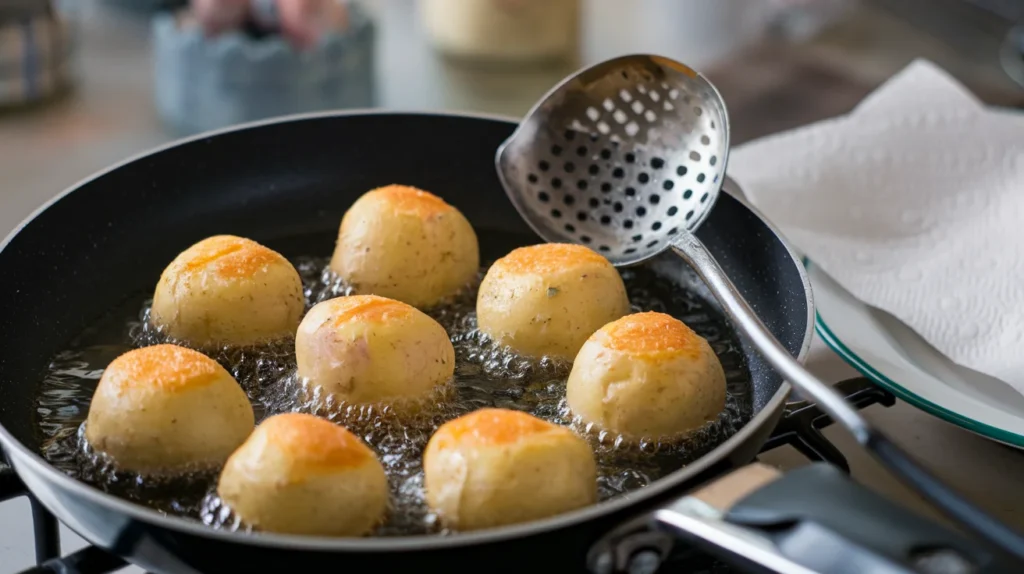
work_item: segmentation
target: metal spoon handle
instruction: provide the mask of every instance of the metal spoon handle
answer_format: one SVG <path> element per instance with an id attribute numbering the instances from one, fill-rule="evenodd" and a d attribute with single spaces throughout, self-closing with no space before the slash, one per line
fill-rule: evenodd
<path id="1" fill-rule="evenodd" d="M 814 400 L 820 408 L 849 430 L 861 444 L 866 444 L 869 426 L 862 416 L 828 385 L 822 382 L 804 368 L 772 334 L 751 308 L 705 246 L 694 234 L 682 232 L 672 238 L 670 246 L 694 268 L 717 298 L 736 326 L 746 335 L 761 354 L 780 374 L 809 398 Z"/>
<path id="2" fill-rule="evenodd" d="M 837 393 L 831 387 L 814 376 L 783 347 L 754 312 L 700 240 L 692 233 L 682 232 L 672 237 L 670 244 L 673 250 L 687 261 L 703 279 L 734 323 L 750 340 L 763 356 L 778 372 L 804 395 L 817 403 L 822 410 L 852 433 L 855 439 L 885 465 L 892 473 L 917 490 L 951 518 L 1024 561 L 1024 540 L 1015 532 L 979 511 L 970 503 L 934 477 L 870 424 Z"/>

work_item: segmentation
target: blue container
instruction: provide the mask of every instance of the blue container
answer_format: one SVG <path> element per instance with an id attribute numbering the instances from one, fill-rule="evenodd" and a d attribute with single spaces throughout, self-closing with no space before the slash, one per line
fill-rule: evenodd
<path id="1" fill-rule="evenodd" d="M 240 31 L 209 38 L 194 23 L 184 24 L 177 14 L 163 13 L 154 17 L 155 105 L 162 120 L 177 134 L 186 135 L 236 124 L 290 114 L 334 109 L 372 107 L 374 103 L 374 67 L 375 27 L 369 15 L 356 3 L 351 3 L 347 30 L 325 35 L 316 46 L 305 50 L 297 50 L 283 37 L 273 34 L 258 39 Z"/>

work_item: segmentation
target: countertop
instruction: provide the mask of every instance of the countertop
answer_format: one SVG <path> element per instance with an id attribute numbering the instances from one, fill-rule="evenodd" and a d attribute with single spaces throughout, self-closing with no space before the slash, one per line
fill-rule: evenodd
<path id="1" fill-rule="evenodd" d="M 626 10 L 617 2 L 594 0 L 587 13 L 583 60 L 591 61 L 626 51 L 648 50 L 685 57 L 686 62 L 709 73 L 729 102 L 737 142 L 847 111 L 872 88 L 919 55 L 933 59 L 992 102 L 1015 103 L 1021 94 L 992 61 L 975 59 L 889 15 L 869 7 L 860 8 L 841 25 L 810 44 L 797 46 L 771 40 L 750 46 L 693 28 L 648 28 L 660 10 L 670 10 L 665 0 L 642 1 L 649 11 Z M 0 234 L 5 234 L 40 204 L 77 181 L 110 164 L 173 139 L 161 125 L 153 110 L 147 20 L 86 1 L 81 2 L 80 80 L 77 91 L 59 101 L 33 110 L 0 114 Z M 387 108 L 470 110 L 518 116 L 571 68 L 492 72 L 449 64 L 429 51 L 417 26 L 412 0 L 376 2 L 381 25 L 378 49 L 379 106 Z M 1024 497 L 1019 488 L 1019 477 L 1024 476 L 1024 454 L 938 420 L 900 401 L 891 408 L 869 407 L 865 416 L 977 504 L 1008 524 L 1024 530 Z M 33 553 L 28 504 L 24 500 L 0 504 L 0 563 L 7 572 L 29 567 Z M 848 457 L 856 479 L 922 512 L 935 515 L 915 494 L 904 488 L 864 454 L 845 433 L 833 427 L 824 432 Z M 808 363 L 812 370 L 827 380 L 838 381 L 858 374 L 816 340 Z M 787 469 L 805 464 L 805 459 L 788 447 L 765 454 L 761 460 Z M 70 552 L 84 544 L 75 534 L 63 528 L 63 552 Z"/>

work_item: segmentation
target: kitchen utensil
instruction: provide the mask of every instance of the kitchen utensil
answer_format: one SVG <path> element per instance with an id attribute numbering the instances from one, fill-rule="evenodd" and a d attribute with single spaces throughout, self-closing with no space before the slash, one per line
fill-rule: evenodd
<path id="1" fill-rule="evenodd" d="M 552 89 L 530 111 L 514 134 L 499 147 L 495 160 L 502 184 L 517 210 L 538 235 L 550 242 L 573 242 L 591 246 L 619 267 L 639 264 L 669 249 L 684 258 L 701 276 L 739 330 L 748 337 L 764 358 L 803 394 L 814 401 L 892 471 L 956 521 L 1024 560 L 1024 537 L 982 513 L 912 460 L 903 450 L 867 422 L 830 387 L 806 370 L 775 338 L 694 232 L 711 214 L 724 180 L 729 151 L 729 120 L 725 103 L 715 87 L 702 75 L 683 64 L 660 56 L 635 55 L 616 58 L 579 71 Z"/>
<path id="2" fill-rule="evenodd" d="M 497 258 L 516 246 L 540 242 L 507 200 L 493 168 L 493 151 L 514 132 L 514 121 L 458 115 L 371 112 L 309 114 L 199 135 L 140 155 L 81 182 L 41 208 L 0 244 L 0 269 L 11 270 L 0 283 L 0 350 L 0 444 L 21 480 L 55 516 L 93 544 L 158 574 L 243 571 L 270 572 L 347 568 L 356 571 L 414 571 L 443 569 L 448 572 L 619 571 L 640 550 L 662 555 L 675 538 L 663 529 L 706 536 L 714 542 L 734 540 L 712 524 L 696 529 L 671 508 L 674 501 L 688 491 L 752 460 L 782 416 L 789 386 L 749 344 L 740 345 L 751 383 L 751 418 L 739 430 L 692 463 L 633 493 L 545 520 L 494 529 L 449 535 L 350 539 L 223 531 L 120 498 L 61 473 L 38 454 L 43 446 L 39 425 L 40 377 L 56 353 L 130 295 L 151 293 L 164 266 L 185 246 L 212 234 L 229 233 L 250 237 L 290 257 L 331 253 L 342 214 L 366 190 L 395 181 L 430 189 L 458 207 L 478 230 L 483 260 Z M 810 342 L 812 307 L 804 268 L 770 226 L 741 201 L 726 192 L 697 234 L 788 353 L 803 358 Z M 790 510 L 767 514 L 778 521 L 740 522 L 746 530 L 777 536 L 817 532 L 819 544 L 794 544 L 775 551 L 803 563 L 838 545 L 856 555 L 884 558 L 891 571 L 910 572 L 914 548 L 952 548 L 978 565 L 978 572 L 1000 572 L 991 552 L 965 541 L 900 529 L 910 512 L 895 504 L 873 509 L 870 529 L 861 522 L 823 521 L 822 515 L 841 517 L 864 514 L 826 487 L 817 498 L 812 487 L 847 482 L 832 475 L 810 481 L 797 476 L 799 498 L 814 504 L 790 506 L 794 498 L 775 499 Z M 666 253 L 648 263 L 661 275 L 715 307 L 703 284 L 680 258 Z M 902 541 L 899 547 L 880 546 L 879 538 Z M 788 473 L 773 484 L 791 484 Z"/>

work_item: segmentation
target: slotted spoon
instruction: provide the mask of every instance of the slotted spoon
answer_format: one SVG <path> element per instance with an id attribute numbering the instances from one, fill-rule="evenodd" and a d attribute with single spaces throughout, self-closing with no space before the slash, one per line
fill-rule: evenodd
<path id="1" fill-rule="evenodd" d="M 632 55 L 609 60 L 576 73 L 544 95 L 496 154 L 498 175 L 512 203 L 531 227 L 546 241 L 580 243 L 595 249 L 619 267 L 637 264 L 670 249 L 685 259 L 705 281 L 731 319 L 775 369 L 846 429 L 887 467 L 959 522 L 1020 558 L 1024 558 L 1024 541 L 1013 531 L 983 514 L 931 475 L 870 424 L 835 391 L 806 370 L 769 332 L 694 232 L 708 216 L 723 186 L 729 150 L 729 122 L 725 102 L 710 81 L 684 64 L 654 55 Z"/>

